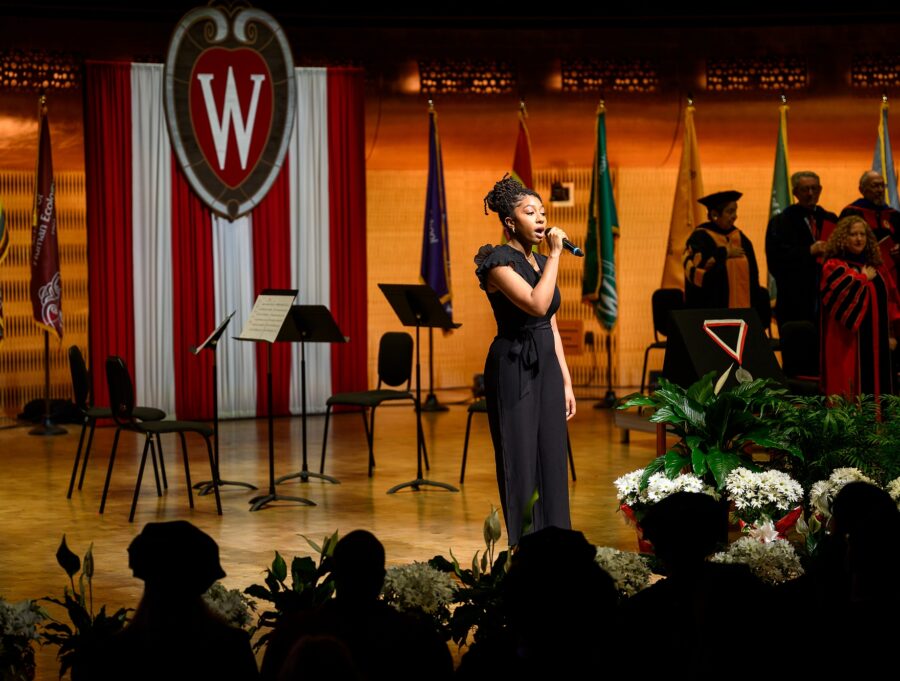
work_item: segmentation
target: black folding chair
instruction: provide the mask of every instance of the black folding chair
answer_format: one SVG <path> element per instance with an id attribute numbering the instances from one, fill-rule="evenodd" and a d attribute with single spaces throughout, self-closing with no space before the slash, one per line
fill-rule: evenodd
<path id="1" fill-rule="evenodd" d="M 78 476 L 78 491 L 82 489 L 97 419 L 112 418 L 112 410 L 108 407 L 92 406 L 89 401 L 90 379 L 84 358 L 78 346 L 72 345 L 68 352 L 75 404 L 82 414 L 83 418 L 82 427 L 66 498 L 71 499 L 80 460 L 83 452 L 84 456 L 80 476 Z M 159 409 L 148 407 L 134 407 L 133 416 L 142 421 L 161 421 L 166 417 L 166 413 Z M 167 486 L 165 470 L 163 461 L 161 444 L 157 438 L 160 454 L 160 461 L 163 484 Z M 86 432 L 88 436 L 86 448 L 84 444 Z M 156 472 L 156 459 L 154 455 L 153 463 Z"/>
<path id="2" fill-rule="evenodd" d="M 378 389 L 359 392 L 333 394 L 327 401 L 326 416 L 319 473 L 324 473 L 327 440 L 331 408 L 336 405 L 360 407 L 367 440 L 369 457 L 368 476 L 372 477 L 372 470 L 375 464 L 373 452 L 375 409 L 385 401 L 410 400 L 415 404 L 415 395 L 410 391 L 412 369 L 413 349 L 413 340 L 410 334 L 403 332 L 386 332 L 380 339 L 378 359 Z M 382 383 L 395 388 L 406 383 L 405 389 L 382 389 Z M 423 450 L 426 468 L 428 468 L 427 453 Z M 366 410 L 370 410 L 370 417 L 368 420 Z"/>
<path id="3" fill-rule="evenodd" d="M 104 512 L 107 495 L 112 473 L 119 437 L 123 430 L 140 433 L 146 436 L 129 517 L 129 523 L 133 521 L 148 452 L 154 449 L 153 438 L 165 433 L 177 433 L 181 440 L 187 490 L 190 508 L 194 508 L 185 433 L 192 432 L 203 437 L 207 447 L 216 505 L 218 515 L 222 514 L 221 502 L 217 482 L 219 478 L 217 472 L 210 438 L 213 434 L 213 429 L 204 423 L 184 421 L 170 421 L 142 422 L 136 419 L 134 412 L 134 392 L 132 380 L 124 362 L 120 357 L 112 356 L 107 359 L 106 368 L 112 415 L 117 427 L 100 505 L 100 514 Z"/>
<path id="4" fill-rule="evenodd" d="M 661 340 L 660 336 L 667 337 L 669 330 L 669 323 L 670 315 L 673 310 L 678 310 L 684 308 L 684 295 L 680 289 L 668 288 L 654 290 L 651 299 L 654 340 L 645 350 L 642 371 L 640 391 L 643 395 L 646 385 L 646 377 L 649 354 L 652 349 L 666 349 L 666 340 Z"/>

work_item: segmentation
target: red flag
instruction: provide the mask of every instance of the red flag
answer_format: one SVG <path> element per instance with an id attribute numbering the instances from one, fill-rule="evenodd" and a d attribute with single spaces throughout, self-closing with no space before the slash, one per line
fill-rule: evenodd
<path id="1" fill-rule="evenodd" d="M 31 270 L 31 280 L 30 289 L 34 319 L 40 326 L 62 338 L 61 287 L 55 199 L 55 185 L 53 177 L 50 136 L 45 99 L 41 97 L 39 132 L 39 149 L 32 229 Z"/>
<path id="2" fill-rule="evenodd" d="M 524 102 L 520 103 L 518 136 L 517 138 L 512 167 L 512 177 L 518 181 L 527 188 L 534 189 L 532 169 L 530 137 L 528 131 L 526 123 L 527 111 L 526 113 Z"/>

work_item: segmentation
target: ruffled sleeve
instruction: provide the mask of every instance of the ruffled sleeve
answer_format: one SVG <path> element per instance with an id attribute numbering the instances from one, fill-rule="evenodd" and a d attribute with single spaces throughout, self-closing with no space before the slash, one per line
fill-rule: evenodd
<path id="1" fill-rule="evenodd" d="M 492 268 L 500 266 L 513 266 L 515 270 L 519 264 L 516 256 L 516 252 L 509 248 L 504 246 L 493 246 L 488 244 L 481 247 L 476 255 L 474 259 L 476 266 L 476 276 L 478 277 L 481 289 L 486 290 L 488 273 Z"/>

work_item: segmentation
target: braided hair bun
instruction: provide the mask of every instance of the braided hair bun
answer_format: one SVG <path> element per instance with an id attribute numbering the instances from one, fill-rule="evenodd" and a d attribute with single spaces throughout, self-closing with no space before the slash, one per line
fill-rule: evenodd
<path id="1" fill-rule="evenodd" d="M 515 208 L 521 201 L 524 196 L 533 196 L 541 200 L 540 195 L 536 192 L 527 188 L 506 173 L 500 181 L 496 182 L 493 188 L 484 198 L 484 210 L 486 216 L 489 210 L 497 213 L 501 224 L 506 228 L 505 219 L 513 215 Z"/>

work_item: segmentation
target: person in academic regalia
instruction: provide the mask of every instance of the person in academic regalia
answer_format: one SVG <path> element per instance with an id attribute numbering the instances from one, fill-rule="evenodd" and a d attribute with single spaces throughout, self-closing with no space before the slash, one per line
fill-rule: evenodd
<path id="1" fill-rule="evenodd" d="M 823 390 L 827 396 L 836 394 L 851 397 L 861 394 L 879 395 L 892 392 L 892 373 L 890 353 L 897 345 L 890 326 L 900 318 L 900 300 L 890 274 L 884 264 L 875 235 L 864 219 L 854 214 L 840 220 L 827 242 L 822 275 L 822 364 Z"/>
<path id="2" fill-rule="evenodd" d="M 900 213 L 886 203 L 886 185 L 884 177 L 876 171 L 868 170 L 860 177 L 859 190 L 862 197 L 847 206 L 841 211 L 840 218 L 855 215 L 862 217 L 870 227 L 881 250 L 883 261 L 896 285 L 898 279 L 898 261 L 900 261 Z M 827 238 L 827 233 L 823 238 Z"/>
<path id="3" fill-rule="evenodd" d="M 743 196 L 741 192 L 731 190 L 714 193 L 698 200 L 706 207 L 709 221 L 697 227 L 687 240 L 683 259 L 685 279 L 685 303 L 687 308 L 751 308 L 759 289 L 758 268 L 752 243 L 736 226 L 738 200 Z"/>

